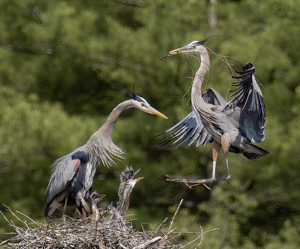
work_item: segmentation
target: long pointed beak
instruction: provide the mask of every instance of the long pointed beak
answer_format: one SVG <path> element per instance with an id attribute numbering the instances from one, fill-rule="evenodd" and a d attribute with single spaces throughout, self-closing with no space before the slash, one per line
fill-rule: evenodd
<path id="1" fill-rule="evenodd" d="M 104 194 L 97 194 L 97 197 L 95 199 L 99 200 L 99 201 L 103 199 L 106 195 Z"/>
<path id="2" fill-rule="evenodd" d="M 187 51 L 192 48 L 190 46 L 186 46 L 184 47 L 178 48 L 170 51 L 168 55 L 170 56 L 171 55 L 182 53 Z"/>
<path id="3" fill-rule="evenodd" d="M 149 113 L 156 115 L 165 119 L 168 119 L 166 116 L 152 107 L 151 106 L 147 106 L 146 108 Z"/>
<path id="4" fill-rule="evenodd" d="M 138 170 L 133 173 L 133 176 L 137 175 L 140 170 L 139 168 Z"/>
<path id="5" fill-rule="evenodd" d="M 160 60 L 164 59 L 166 57 L 177 54 L 182 53 L 187 51 L 192 47 L 186 46 L 184 47 L 183 47 L 172 50 L 166 55 L 160 58 Z"/>
<path id="6" fill-rule="evenodd" d="M 144 177 L 139 177 L 141 178 L 137 178 L 134 180 L 138 181 L 142 180 Z M 140 170 L 139 168 L 138 170 L 134 172 L 133 176 L 135 176 Z"/>

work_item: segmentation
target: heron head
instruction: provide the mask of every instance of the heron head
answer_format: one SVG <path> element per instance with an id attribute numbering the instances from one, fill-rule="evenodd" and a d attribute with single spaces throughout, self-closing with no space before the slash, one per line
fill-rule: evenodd
<path id="1" fill-rule="evenodd" d="M 135 173 L 132 166 L 127 167 L 126 165 L 125 170 L 122 171 L 120 175 L 120 181 L 121 183 L 119 189 L 119 196 L 126 199 L 130 194 L 136 183 L 144 178 L 144 177 L 135 178 L 135 177 L 138 173 L 140 170 L 139 168 Z"/>
<path id="2" fill-rule="evenodd" d="M 183 47 L 172 50 L 165 56 L 164 56 L 160 59 L 166 58 L 164 57 L 170 56 L 176 54 L 192 54 L 206 52 L 207 54 L 207 51 L 205 47 L 204 46 L 205 41 L 210 38 L 213 36 L 211 36 L 202 41 L 199 41 L 195 40 L 190 43 L 187 45 Z"/>
<path id="3" fill-rule="evenodd" d="M 156 115 L 165 119 L 168 119 L 165 115 L 160 112 L 152 107 L 150 105 L 145 99 L 133 93 L 131 94 L 132 102 L 132 106 L 144 112 L 151 114 Z"/>
<path id="4" fill-rule="evenodd" d="M 103 199 L 106 195 L 104 194 L 98 194 L 97 192 L 93 192 L 90 197 L 91 198 L 91 202 L 96 204 Z"/>
<path id="5" fill-rule="evenodd" d="M 126 166 L 124 170 L 121 172 L 120 177 L 120 182 L 126 182 L 132 180 L 137 180 L 136 182 L 144 178 L 144 177 L 137 178 L 133 178 L 139 173 L 140 169 L 138 169 L 138 170 L 134 172 L 134 170 L 132 166 Z"/>

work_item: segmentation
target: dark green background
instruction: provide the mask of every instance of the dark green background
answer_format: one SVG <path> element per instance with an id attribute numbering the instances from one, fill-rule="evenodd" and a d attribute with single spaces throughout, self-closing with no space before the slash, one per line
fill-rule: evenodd
<path id="1" fill-rule="evenodd" d="M 168 116 L 166 120 L 131 109 L 122 113 L 113 133 L 114 143 L 127 152 L 125 161 L 117 162 L 112 168 L 98 167 L 94 183 L 94 190 L 107 195 L 101 205 L 107 205 L 117 200 L 119 173 L 127 164 L 141 169 L 139 175 L 146 178 L 137 184 L 132 194 L 129 213 L 134 213 L 137 220 L 133 222 L 139 230 L 143 221 L 145 229 L 154 229 L 168 216 L 170 221 L 180 200 L 185 199 L 174 222 L 177 231 L 186 232 L 220 228 L 204 235 L 203 248 L 298 248 L 300 244 L 299 230 L 300 206 L 299 154 L 300 126 L 300 73 L 299 68 L 300 0 L 251 0 L 239 1 L 219 0 L 214 4 L 210 1 L 196 0 L 150 0 L 132 1 L 120 0 L 100 1 L 84 0 L 65 1 L 1 0 L 0 8 L 0 202 L 22 212 L 39 221 L 43 222 L 46 199 L 45 191 L 51 171 L 50 166 L 55 159 L 68 153 L 85 143 L 89 136 L 101 126 L 112 109 L 129 97 L 115 88 L 119 85 L 131 89 L 136 78 L 135 92 L 144 97 L 153 106 Z M 200 62 L 191 56 L 180 55 L 158 60 L 169 51 L 185 45 L 193 40 L 202 40 L 213 34 L 220 35 L 207 41 L 206 46 L 214 52 L 211 56 L 211 70 L 203 87 L 212 87 L 229 100 L 228 91 L 233 80 L 227 66 L 226 61 L 236 70 L 242 70 L 242 64 L 250 60 L 256 67 L 255 76 L 260 83 L 267 110 L 266 139 L 259 145 L 272 153 L 263 159 L 250 161 L 241 155 L 229 154 L 231 180 L 211 185 L 211 192 L 202 186 L 189 189 L 183 185 L 165 181 L 165 174 L 179 176 L 210 177 L 212 164 L 211 145 L 164 150 L 155 145 L 156 136 L 190 113 L 190 93 L 191 79 Z M 224 157 L 221 152 L 217 164 L 217 176 L 225 176 L 226 172 Z M 11 230 L 4 219 L 0 217 L 0 235 L 2 239 L 9 238 L 3 233 Z M 194 236 L 180 236 L 190 241 Z M 0 209 L 11 218 L 1 204 Z M 217 21 L 215 26 L 210 22 L 211 18 Z"/>

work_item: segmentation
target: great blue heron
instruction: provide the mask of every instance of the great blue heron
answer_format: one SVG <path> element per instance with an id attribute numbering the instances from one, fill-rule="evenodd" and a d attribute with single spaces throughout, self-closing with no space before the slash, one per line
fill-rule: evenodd
<path id="1" fill-rule="evenodd" d="M 95 221 L 98 221 L 99 217 L 100 219 L 100 214 L 97 206 L 98 202 L 99 202 L 107 195 L 101 194 L 96 193 L 98 192 L 93 192 L 90 197 L 91 201 L 93 214 L 95 215 Z"/>
<path id="2" fill-rule="evenodd" d="M 87 216 L 89 211 L 88 205 L 85 201 L 90 195 L 97 164 L 101 161 L 107 167 L 111 166 L 114 162 L 114 158 L 118 159 L 122 158 L 123 151 L 114 144 L 112 140 L 112 132 L 115 124 L 120 114 L 126 109 L 133 107 L 150 114 L 154 114 L 163 118 L 167 119 L 167 117 L 149 105 L 149 103 L 143 98 L 133 93 L 130 93 L 131 99 L 124 101 L 114 108 L 101 128 L 92 135 L 85 145 L 78 148 L 72 152 L 56 160 L 53 165 L 53 169 L 47 189 L 49 191 L 46 205 L 45 216 L 48 217 L 52 215 L 55 211 L 64 205 L 63 217 L 65 220 L 65 213 L 66 205 L 76 205 L 83 218 Z"/>
<path id="3" fill-rule="evenodd" d="M 208 38 L 203 41 L 194 41 L 183 47 L 170 51 L 167 56 L 178 54 L 200 54 L 201 62 L 200 66 L 196 73 L 194 78 L 191 92 L 192 112 L 182 120 L 165 132 L 171 132 L 168 136 L 160 141 L 160 145 L 173 144 L 181 141 L 179 145 L 188 140 L 187 148 L 197 139 L 197 146 L 202 144 L 205 145 L 209 142 L 212 142 L 212 152 L 213 162 L 212 177 L 209 179 L 182 179 L 170 177 L 169 181 L 183 182 L 187 184 L 199 184 L 223 180 L 227 180 L 230 178 L 228 162 L 228 152 L 241 153 L 249 159 L 256 159 L 270 154 L 269 152 L 251 143 L 252 142 L 257 143 L 263 141 L 265 137 L 265 123 L 266 111 L 263 97 L 260 89 L 253 74 L 255 70 L 254 66 L 250 63 L 243 64 L 243 72 L 236 72 L 242 76 L 236 78 L 242 80 L 234 85 L 239 86 L 235 91 L 234 97 L 231 101 L 227 102 L 221 95 L 211 88 L 206 89 L 202 94 L 201 89 L 204 78 L 210 67 L 210 61 L 208 51 L 203 44 Z M 216 170 L 216 161 L 220 147 L 222 147 L 225 157 L 227 172 L 226 178 L 216 178 L 215 174 Z"/>

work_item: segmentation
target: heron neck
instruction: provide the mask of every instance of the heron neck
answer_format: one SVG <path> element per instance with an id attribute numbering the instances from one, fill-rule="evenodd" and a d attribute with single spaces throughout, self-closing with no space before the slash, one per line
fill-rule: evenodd
<path id="1" fill-rule="evenodd" d="M 117 205 L 117 209 L 120 213 L 122 217 L 125 217 L 129 206 L 129 198 L 132 191 L 132 187 L 124 187 L 120 193 L 119 191 L 119 200 Z"/>
<path id="2" fill-rule="evenodd" d="M 104 124 L 100 127 L 98 131 L 97 131 L 92 135 L 90 139 L 96 139 L 100 137 L 104 137 L 112 139 L 111 138 L 113 129 L 121 113 L 126 109 L 131 107 L 131 100 L 126 100 L 115 107 L 112 111 L 107 118 L 107 119 Z"/>
<path id="3" fill-rule="evenodd" d="M 92 203 L 92 210 L 95 215 L 95 220 L 97 221 L 98 220 L 100 216 L 99 211 L 97 207 L 97 204 L 96 203 Z"/>
<path id="4" fill-rule="evenodd" d="M 121 103 L 112 110 L 105 123 L 101 127 L 101 128 L 92 135 L 85 145 L 87 149 L 87 153 L 89 154 L 91 164 L 95 166 L 99 163 L 100 159 L 104 165 L 108 167 L 112 165 L 115 159 L 123 159 L 122 155 L 125 153 L 113 143 L 112 138 L 112 132 L 115 124 L 118 119 L 119 115 L 126 109 L 132 107 L 132 103 L 130 99 Z"/>
<path id="5" fill-rule="evenodd" d="M 197 100 L 198 100 L 201 102 L 203 101 L 202 96 L 201 89 L 206 73 L 209 71 L 210 67 L 210 61 L 208 52 L 204 46 L 202 49 L 203 51 L 200 52 L 200 55 L 201 61 L 199 69 L 196 71 L 195 76 L 193 83 L 192 92 L 192 99 Z"/>

